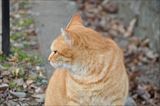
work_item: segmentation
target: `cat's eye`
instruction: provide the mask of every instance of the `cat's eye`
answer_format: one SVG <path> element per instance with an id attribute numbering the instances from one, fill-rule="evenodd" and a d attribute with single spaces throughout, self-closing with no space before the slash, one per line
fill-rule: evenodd
<path id="1" fill-rule="evenodd" d="M 58 53 L 57 52 L 57 50 L 54 50 L 54 54 Z"/>

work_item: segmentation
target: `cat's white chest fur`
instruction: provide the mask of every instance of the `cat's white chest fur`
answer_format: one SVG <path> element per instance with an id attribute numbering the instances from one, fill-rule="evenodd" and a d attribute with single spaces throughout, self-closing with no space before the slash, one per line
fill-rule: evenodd
<path id="1" fill-rule="evenodd" d="M 67 64 L 62 63 L 64 64 L 60 63 L 56 63 L 50 62 L 51 66 L 55 68 L 62 68 L 71 69 L 71 65 Z"/>

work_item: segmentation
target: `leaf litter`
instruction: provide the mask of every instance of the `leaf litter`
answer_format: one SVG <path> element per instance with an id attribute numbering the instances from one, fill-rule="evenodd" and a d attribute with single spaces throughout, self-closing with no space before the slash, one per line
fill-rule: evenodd
<path id="1" fill-rule="evenodd" d="M 137 17 L 133 17 L 133 19 L 126 26 L 123 21 L 113 15 L 118 13 L 119 9 L 117 4 L 107 0 L 73 0 L 77 3 L 79 10 L 82 14 L 83 18 L 85 21 L 85 25 L 91 27 L 104 35 L 113 39 L 118 43 L 124 52 L 125 59 L 125 63 L 129 77 L 130 81 L 130 95 L 129 100 L 137 104 L 137 106 L 160 106 L 160 91 L 159 74 L 159 66 L 160 58 L 158 53 L 154 51 L 149 47 L 150 41 L 148 38 L 140 38 L 134 34 L 134 29 L 136 26 L 137 21 Z M 44 92 L 47 85 L 47 81 L 44 72 L 43 61 L 39 58 L 40 56 L 29 54 L 33 51 L 37 52 L 39 47 L 37 41 L 35 28 L 33 19 L 29 13 L 30 9 L 29 1 L 13 0 L 11 2 L 11 12 L 10 16 L 11 24 L 11 48 L 12 54 L 8 57 L 3 56 L 1 52 L 0 57 L 0 105 L 5 105 L 10 106 L 17 105 L 21 105 L 25 106 L 30 105 L 43 105 L 44 101 Z"/>
<path id="2" fill-rule="evenodd" d="M 110 0 L 72 0 L 77 3 L 78 7 L 78 11 L 81 13 L 82 17 L 85 21 L 85 25 L 90 27 L 101 33 L 105 36 L 111 38 L 117 42 L 120 46 L 124 52 L 125 62 L 130 81 L 130 89 L 129 93 L 130 97 L 129 96 L 130 101 L 135 102 L 131 105 L 135 106 L 135 104 L 138 106 L 160 106 L 160 78 L 159 80 L 160 72 L 160 68 L 159 64 L 160 60 L 160 55 L 149 47 L 149 45 L 151 42 L 148 37 L 142 38 L 134 34 L 134 27 L 135 29 L 137 22 L 138 24 L 138 17 L 133 17 L 133 19 L 126 25 L 121 18 L 116 16 L 116 15 L 120 9 L 117 3 Z"/>
<path id="3" fill-rule="evenodd" d="M 9 57 L 3 56 L 5 55 L 0 54 L 0 105 L 3 106 L 22 106 L 35 105 L 39 106 L 44 104 L 44 94 L 47 84 L 47 80 L 44 73 L 45 73 L 45 69 L 43 63 L 43 61 L 38 52 L 39 52 L 39 47 L 37 39 L 37 34 L 36 32 L 34 20 L 32 16 L 29 12 L 31 7 L 30 1 L 18 0 L 11 0 L 10 3 L 10 24 L 11 30 L 10 35 L 11 39 L 11 53 Z"/>

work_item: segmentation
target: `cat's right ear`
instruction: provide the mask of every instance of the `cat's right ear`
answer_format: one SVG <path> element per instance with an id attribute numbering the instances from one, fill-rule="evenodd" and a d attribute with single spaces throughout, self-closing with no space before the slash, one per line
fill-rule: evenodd
<path id="1" fill-rule="evenodd" d="M 70 48 L 72 46 L 72 42 L 71 37 L 67 31 L 62 28 L 61 29 L 61 33 L 64 39 L 65 43 L 69 45 Z"/>
<path id="2" fill-rule="evenodd" d="M 68 24 L 66 27 L 66 29 L 70 28 L 71 26 L 76 24 L 77 25 L 83 25 L 83 21 L 80 15 L 80 13 L 77 13 L 73 15 Z"/>

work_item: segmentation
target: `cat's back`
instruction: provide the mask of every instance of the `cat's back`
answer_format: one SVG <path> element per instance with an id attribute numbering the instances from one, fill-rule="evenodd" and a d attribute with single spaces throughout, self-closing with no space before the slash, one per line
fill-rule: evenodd
<path id="1" fill-rule="evenodd" d="M 49 85 L 46 91 L 46 99 L 45 106 L 56 105 L 61 105 L 65 103 L 66 103 L 65 97 L 66 93 L 66 85 L 65 81 L 67 73 L 68 72 L 64 69 L 57 69 L 54 73 L 50 79 L 49 84 Z M 63 98 L 62 96 L 63 94 Z"/>

